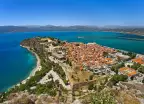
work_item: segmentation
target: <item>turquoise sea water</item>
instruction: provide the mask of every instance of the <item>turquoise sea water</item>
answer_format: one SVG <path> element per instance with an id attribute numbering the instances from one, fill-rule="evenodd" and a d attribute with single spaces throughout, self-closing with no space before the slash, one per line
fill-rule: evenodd
<path id="1" fill-rule="evenodd" d="M 14 85 L 19 82 L 26 78 L 35 66 L 36 64 L 36 58 L 29 52 L 25 49 L 21 47 L 20 46 L 20 42 L 24 39 L 39 36 L 49 36 L 57 38 L 71 42 L 82 42 L 86 43 L 91 42 L 95 42 L 102 45 L 107 46 L 114 48 L 121 49 L 138 53 L 144 54 L 144 36 L 130 35 L 117 33 L 105 32 L 25 32 L 21 33 L 8 33 L 0 34 L 0 92 L 4 91 L 11 86 Z M 78 38 L 78 37 L 82 37 L 83 38 Z"/>

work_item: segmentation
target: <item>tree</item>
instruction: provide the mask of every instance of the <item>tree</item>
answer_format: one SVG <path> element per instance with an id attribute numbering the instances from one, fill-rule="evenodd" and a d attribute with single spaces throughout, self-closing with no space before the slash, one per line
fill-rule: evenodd
<path id="1" fill-rule="evenodd" d="M 139 72 L 144 74 L 144 66 L 142 66 L 138 68 L 138 70 Z"/>
<path id="2" fill-rule="evenodd" d="M 136 53 L 132 52 L 123 52 L 124 55 L 126 55 L 130 56 L 130 59 L 132 59 L 136 57 Z"/>
<path id="3" fill-rule="evenodd" d="M 141 65 L 137 63 L 135 63 L 130 67 L 136 70 L 138 70 L 138 69 Z"/>
<path id="4" fill-rule="evenodd" d="M 124 63 L 122 62 L 123 63 L 119 63 L 112 66 L 111 68 L 112 72 L 113 70 L 117 75 L 118 73 L 119 68 L 124 67 Z"/>
<path id="5" fill-rule="evenodd" d="M 128 54 L 131 58 L 132 59 L 136 57 L 136 54 L 132 52 L 128 52 Z"/>
<path id="6" fill-rule="evenodd" d="M 128 78 L 128 76 L 124 75 L 120 74 L 122 75 L 117 75 L 115 74 L 111 79 L 111 81 L 113 84 L 114 85 L 120 81 L 126 81 Z"/>

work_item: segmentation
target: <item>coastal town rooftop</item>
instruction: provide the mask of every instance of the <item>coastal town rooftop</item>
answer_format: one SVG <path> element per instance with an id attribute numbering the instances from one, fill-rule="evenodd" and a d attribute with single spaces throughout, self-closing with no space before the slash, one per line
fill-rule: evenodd
<path id="1" fill-rule="evenodd" d="M 67 49 L 67 58 L 68 58 L 72 61 L 76 63 L 77 65 L 81 66 L 85 65 L 91 67 L 97 67 L 102 66 L 106 64 L 111 64 L 113 63 L 113 59 L 111 58 L 105 58 L 104 55 L 105 51 L 107 53 L 115 53 L 116 51 L 114 49 L 106 47 L 101 46 L 95 43 L 84 44 L 82 43 L 65 43 L 64 47 L 68 48 Z"/>
<path id="2" fill-rule="evenodd" d="M 127 67 L 123 67 L 119 69 L 119 72 L 122 74 L 126 75 L 130 77 L 136 75 L 137 73 L 134 69 Z"/>
<path id="3" fill-rule="evenodd" d="M 143 57 L 139 57 L 131 60 L 134 62 L 137 63 L 144 65 L 144 58 Z"/>

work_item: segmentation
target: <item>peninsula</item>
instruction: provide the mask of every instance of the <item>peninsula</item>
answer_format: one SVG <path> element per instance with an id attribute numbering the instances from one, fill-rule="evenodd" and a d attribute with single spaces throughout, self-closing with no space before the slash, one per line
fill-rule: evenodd
<path id="1" fill-rule="evenodd" d="M 121 103 L 126 104 L 143 104 L 144 98 L 144 92 L 143 88 L 144 78 L 144 57 L 143 55 L 111 48 L 94 43 L 90 43 L 86 44 L 82 43 L 74 42 L 71 43 L 50 37 L 35 37 L 37 38 L 26 39 L 21 42 L 21 46 L 28 49 L 30 51 L 36 56 L 37 60 L 37 65 L 28 78 L 8 90 L 0 95 L 0 100 L 1 104 L 99 104 L 103 102 L 102 104 L 117 104 Z"/>

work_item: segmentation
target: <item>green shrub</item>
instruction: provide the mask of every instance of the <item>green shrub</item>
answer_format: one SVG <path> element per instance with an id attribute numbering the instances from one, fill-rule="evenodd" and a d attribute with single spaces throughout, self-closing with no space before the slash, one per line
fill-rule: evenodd
<path id="1" fill-rule="evenodd" d="M 100 91 L 102 92 L 97 92 L 94 94 L 92 94 L 91 99 L 91 104 L 116 104 L 116 102 L 114 98 L 114 97 L 111 92 L 105 91 Z"/>
<path id="2" fill-rule="evenodd" d="M 120 81 L 126 81 L 128 78 L 128 76 L 124 75 L 120 74 L 122 75 L 119 75 L 115 74 L 111 79 L 111 81 L 114 85 Z"/>

